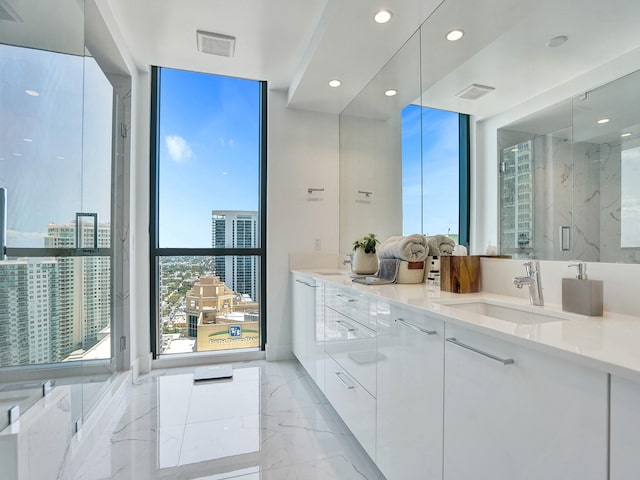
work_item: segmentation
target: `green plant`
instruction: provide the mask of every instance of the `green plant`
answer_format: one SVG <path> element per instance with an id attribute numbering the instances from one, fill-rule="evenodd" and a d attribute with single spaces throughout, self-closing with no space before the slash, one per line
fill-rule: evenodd
<path id="1" fill-rule="evenodd" d="M 376 246 L 379 242 L 374 233 L 370 233 L 370 234 L 366 236 L 361 239 L 357 240 L 353 243 L 353 249 L 354 251 L 359 248 L 363 249 L 365 253 L 376 253 Z"/>

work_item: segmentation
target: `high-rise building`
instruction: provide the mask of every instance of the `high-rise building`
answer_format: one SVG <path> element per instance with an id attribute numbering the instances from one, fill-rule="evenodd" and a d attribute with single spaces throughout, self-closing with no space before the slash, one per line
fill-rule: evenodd
<path id="1" fill-rule="evenodd" d="M 58 309 L 57 298 L 58 262 L 53 259 L 22 259 L 0 261 L 0 366 L 49 363 L 58 361 Z"/>
<path id="2" fill-rule="evenodd" d="M 256 248 L 258 244 L 258 211 L 241 211 L 213 210 L 212 215 L 212 248 Z M 257 300 L 258 276 L 258 258 L 253 256 L 220 256 L 215 258 L 215 274 L 235 292 L 247 295 L 253 300 Z"/>
<path id="3" fill-rule="evenodd" d="M 234 309 L 234 294 L 220 278 L 216 276 L 206 276 L 195 282 L 191 290 L 186 293 L 187 336 L 196 337 L 198 325 L 208 323 L 216 323 L 218 317 L 230 314 Z"/>
<path id="4" fill-rule="evenodd" d="M 531 141 L 528 141 L 503 149 L 501 166 L 502 184 L 502 235 L 501 246 L 504 253 L 513 253 L 523 249 L 533 249 L 534 230 L 533 179 L 533 155 Z"/>
<path id="5" fill-rule="evenodd" d="M 61 257 L 58 261 L 58 306 L 59 324 L 58 347 L 60 361 L 77 349 L 88 349 L 98 341 L 98 333 L 110 324 L 111 314 L 111 262 L 110 257 L 98 256 L 94 257 Z M 76 248 L 76 222 L 63 225 L 49 224 L 47 237 L 45 237 L 45 247 L 54 248 Z M 93 246 L 94 230 L 93 224 L 81 222 L 81 247 Z M 110 224 L 98 224 L 98 248 L 107 248 L 110 244 Z"/>

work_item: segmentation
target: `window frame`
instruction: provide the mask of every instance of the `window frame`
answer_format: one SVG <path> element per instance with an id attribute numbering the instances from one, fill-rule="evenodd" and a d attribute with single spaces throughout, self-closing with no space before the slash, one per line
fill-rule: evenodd
<path id="1" fill-rule="evenodd" d="M 231 256 L 255 256 L 259 258 L 259 274 L 260 350 L 264 352 L 267 339 L 266 318 L 267 307 L 266 288 L 267 247 L 266 243 L 267 235 L 266 225 L 267 213 L 267 81 L 259 81 L 260 96 L 259 117 L 260 124 L 259 133 L 260 156 L 259 161 L 259 181 L 258 230 L 259 246 L 255 248 L 222 248 L 218 247 L 204 248 L 159 248 L 159 145 L 160 71 L 163 67 L 151 66 L 150 149 L 150 197 L 149 230 L 150 326 L 150 349 L 153 359 L 157 359 L 159 353 L 158 348 L 160 344 L 159 318 L 160 314 L 159 279 L 159 261 L 161 257 L 176 256 L 214 256 L 218 257 Z M 207 354 L 212 352 L 194 352 L 194 354 Z M 195 72 L 209 75 L 209 73 Z M 217 353 L 226 353 L 223 350 Z"/>

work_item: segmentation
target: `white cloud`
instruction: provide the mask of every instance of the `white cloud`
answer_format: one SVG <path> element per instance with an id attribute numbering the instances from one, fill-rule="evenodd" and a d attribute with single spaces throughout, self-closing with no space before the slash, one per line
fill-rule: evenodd
<path id="1" fill-rule="evenodd" d="M 190 159 L 194 156 L 193 152 L 187 142 L 183 137 L 176 135 L 171 136 L 167 136 L 165 139 L 168 150 L 170 156 L 175 162 L 182 163 Z"/>
<path id="2" fill-rule="evenodd" d="M 235 140 L 232 138 L 225 139 L 224 137 L 219 137 L 219 141 L 221 146 L 225 147 L 226 146 L 232 149 L 235 147 Z"/>

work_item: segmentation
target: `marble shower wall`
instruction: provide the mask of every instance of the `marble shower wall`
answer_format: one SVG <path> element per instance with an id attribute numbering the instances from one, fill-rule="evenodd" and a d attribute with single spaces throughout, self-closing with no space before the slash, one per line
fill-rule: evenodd
<path id="1" fill-rule="evenodd" d="M 571 230 L 571 250 L 562 254 L 561 260 L 601 261 L 602 241 L 601 236 L 600 195 L 601 176 L 600 167 L 600 157 L 601 145 L 585 142 L 580 142 L 572 144 L 573 185 L 573 206 L 572 210 L 573 222 Z"/>

